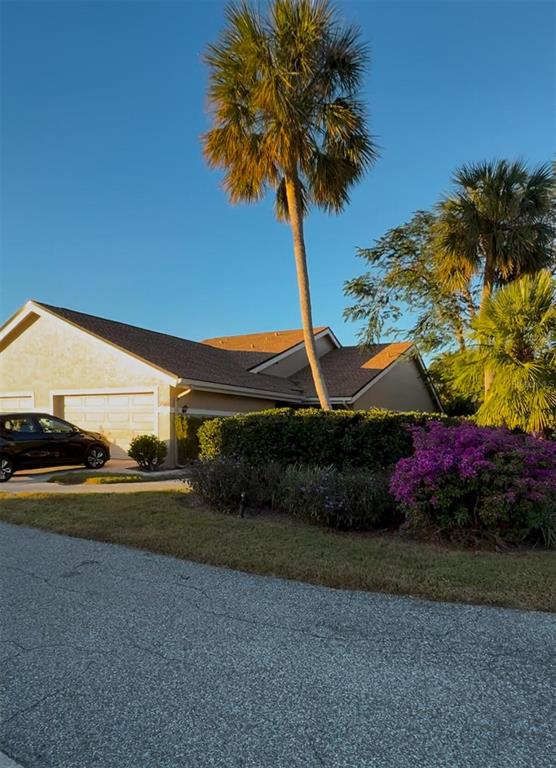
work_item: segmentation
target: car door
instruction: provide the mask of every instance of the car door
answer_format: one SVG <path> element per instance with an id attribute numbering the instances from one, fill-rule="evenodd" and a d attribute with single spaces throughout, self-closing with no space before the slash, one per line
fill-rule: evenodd
<path id="1" fill-rule="evenodd" d="M 44 415 L 38 415 L 37 420 L 38 424 L 44 436 L 49 453 L 49 459 L 52 464 L 60 464 L 81 462 L 83 456 L 83 441 L 82 436 L 76 427 L 63 420 L 52 416 Z"/>
<path id="2" fill-rule="evenodd" d="M 49 463 L 49 449 L 48 442 L 33 414 L 13 414 L 4 416 L 1 420 L 1 430 L 3 438 L 9 441 L 11 451 L 16 465 L 20 467 L 28 467 L 39 466 Z"/>

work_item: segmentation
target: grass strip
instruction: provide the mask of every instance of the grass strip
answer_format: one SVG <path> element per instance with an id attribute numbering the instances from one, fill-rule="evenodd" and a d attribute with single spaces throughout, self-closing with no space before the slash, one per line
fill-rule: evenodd
<path id="1" fill-rule="evenodd" d="M 437 600 L 550 611 L 556 610 L 556 559 L 553 553 L 540 550 L 499 552 L 474 551 L 419 542 L 390 535 L 362 535 L 329 531 L 281 517 L 261 515 L 240 518 L 211 511 L 196 505 L 193 494 L 168 492 L 143 492 L 124 494 L 58 495 L 48 494 L 2 495 L 0 499 L 0 519 L 7 522 L 36 527 L 78 537 L 131 546 L 173 556 L 254 573 L 292 579 L 344 589 L 363 590 L 415 596 Z"/>

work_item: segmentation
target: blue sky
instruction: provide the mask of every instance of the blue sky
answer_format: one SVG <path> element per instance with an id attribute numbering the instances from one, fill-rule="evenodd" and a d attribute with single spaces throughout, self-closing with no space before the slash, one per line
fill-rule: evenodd
<path id="1" fill-rule="evenodd" d="M 300 326 L 290 230 L 274 221 L 271 199 L 255 206 L 229 206 L 216 173 L 207 170 L 198 138 L 208 125 L 205 101 L 206 73 L 201 56 L 207 43 L 215 39 L 223 23 L 223 3 L 160 1 L 34 2 L 2 1 L 1 135 L 2 271 L 1 315 L 6 318 L 29 297 L 195 339 L 213 335 Z M 451 170 L 464 162 L 496 157 L 521 157 L 533 163 L 552 159 L 555 134 L 555 5 L 550 2 L 343 2 L 338 4 L 345 18 L 360 25 L 373 53 L 365 93 L 382 158 L 352 194 L 352 204 L 340 217 L 313 213 L 306 224 L 315 324 L 331 324 L 344 344 L 353 342 L 358 327 L 343 322 L 343 282 L 361 272 L 363 263 L 355 257 L 356 246 L 367 246 L 387 229 L 408 219 L 414 210 L 431 206 L 448 187 Z"/>

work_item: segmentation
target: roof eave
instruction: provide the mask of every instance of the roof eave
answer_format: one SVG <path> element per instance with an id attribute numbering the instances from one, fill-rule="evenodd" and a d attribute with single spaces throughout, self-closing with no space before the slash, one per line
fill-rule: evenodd
<path id="1" fill-rule="evenodd" d="M 352 396 L 329 396 L 329 402 L 334 405 L 353 405 L 354 399 Z M 320 403 L 319 398 L 315 396 L 303 398 L 302 404 L 312 405 Z"/>
<path id="2" fill-rule="evenodd" d="M 185 377 L 178 379 L 177 385 L 199 390 L 228 394 L 248 395 L 256 398 L 285 401 L 299 404 L 302 400 L 301 392 L 298 396 L 294 393 L 287 393 L 235 385 L 230 385 L 216 382 L 212 382 Z"/>

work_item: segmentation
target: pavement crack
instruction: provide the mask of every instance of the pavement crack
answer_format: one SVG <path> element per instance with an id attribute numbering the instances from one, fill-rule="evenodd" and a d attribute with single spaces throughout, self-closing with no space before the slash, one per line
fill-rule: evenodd
<path id="1" fill-rule="evenodd" d="M 226 612 L 222 612 L 208 608 L 199 608 L 203 613 L 211 615 L 218 618 L 224 618 L 255 627 L 274 629 L 300 634 L 319 640 L 346 642 L 357 640 L 361 640 L 364 638 L 357 638 L 341 635 L 335 635 L 319 634 L 300 627 L 293 627 L 286 624 L 271 622 L 261 621 L 257 619 L 251 619 Z"/>
<path id="2" fill-rule="evenodd" d="M 44 702 L 60 693 L 67 691 L 69 689 L 74 687 L 85 675 L 94 662 L 91 661 L 79 675 L 77 679 L 68 684 L 59 687 L 54 690 L 49 692 L 29 706 L 17 710 L 8 717 L 0 721 L 0 725 L 6 725 L 18 717 L 29 714 L 32 711 L 38 707 Z"/>
<path id="3" fill-rule="evenodd" d="M 135 583 L 149 584 L 162 589 L 174 586 L 199 594 L 207 601 L 208 608 L 195 603 L 196 609 L 203 613 L 219 618 L 224 618 L 257 627 L 259 626 L 272 629 L 278 629 L 306 635 L 315 639 L 345 642 L 365 639 L 341 635 L 333 635 L 314 633 L 302 628 L 269 622 L 262 622 L 257 619 L 251 619 L 239 616 L 235 614 L 217 610 L 214 606 L 214 599 L 205 589 L 182 583 L 187 577 L 181 576 L 179 581 L 174 580 L 161 582 L 150 579 L 141 578 L 118 571 L 111 570 L 107 572 L 112 576 Z"/>
<path id="4" fill-rule="evenodd" d="M 43 583 L 49 588 L 55 592 L 59 591 L 68 593 L 86 595 L 90 595 L 97 594 L 93 591 L 76 589 L 60 584 L 52 583 L 52 580 L 39 575 L 34 572 L 19 567 L 8 565 L 4 565 L 5 569 L 20 573 L 28 577 Z M 79 603 L 83 608 L 87 609 L 87 606 L 80 602 Z M 56 578 L 63 577 L 64 574 L 60 574 Z"/>
<path id="5" fill-rule="evenodd" d="M 40 576 L 32 571 L 27 570 L 19 567 L 8 565 L 3 566 L 8 570 L 9 570 L 21 573 L 29 577 L 47 584 L 50 582 L 44 577 Z"/>
<path id="6" fill-rule="evenodd" d="M 165 661 L 170 662 L 177 662 L 177 663 L 186 661 L 185 657 L 174 657 L 168 656 L 148 646 L 144 646 L 133 642 L 128 640 L 128 646 L 157 657 Z"/>
<path id="7" fill-rule="evenodd" d="M 69 643 L 46 643 L 33 646 L 25 646 L 16 641 L 10 640 L 6 640 L 1 642 L 9 643 L 19 649 L 19 652 L 4 658 L 0 661 L 5 662 L 15 658 L 23 656 L 25 654 L 54 649 L 70 649 L 85 654 L 103 656 L 110 656 L 120 658 L 125 654 L 126 647 L 133 648 L 157 657 L 165 661 L 172 662 L 182 662 L 186 660 L 184 657 L 172 657 L 164 654 L 151 647 L 138 644 L 129 639 L 126 642 L 122 641 L 121 647 L 117 648 L 103 650 L 94 648 L 80 646 Z"/>
<path id="8" fill-rule="evenodd" d="M 285 625 L 278 623 L 264 622 L 239 616 L 235 614 L 217 610 L 214 606 L 214 600 L 204 589 L 187 584 L 183 584 L 183 578 L 179 581 L 174 580 L 161 582 L 150 579 L 143 579 L 116 571 L 108 570 L 107 575 L 136 583 L 145 583 L 162 588 L 170 586 L 176 586 L 200 595 L 207 601 L 209 607 L 204 607 L 198 604 L 194 606 L 200 611 L 218 618 L 223 618 L 257 627 L 262 627 L 292 632 L 321 640 L 345 642 L 352 641 L 356 638 L 340 635 L 331 635 L 315 633 L 302 628 Z M 54 584 L 49 580 L 30 571 L 12 566 L 5 566 L 11 569 L 43 582 L 52 589 L 81 594 L 86 594 L 91 592 L 71 588 L 58 584 Z M 95 564 L 99 561 L 83 561 L 72 568 L 78 568 L 86 564 Z"/>

